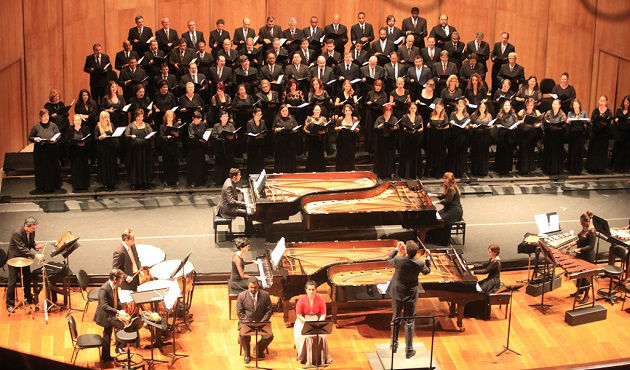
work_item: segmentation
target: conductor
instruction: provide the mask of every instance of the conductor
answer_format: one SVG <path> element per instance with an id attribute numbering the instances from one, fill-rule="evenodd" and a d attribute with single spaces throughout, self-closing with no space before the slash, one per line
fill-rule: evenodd
<path id="1" fill-rule="evenodd" d="M 399 326 L 394 324 L 394 320 L 399 317 L 402 311 L 404 317 L 414 316 L 418 297 L 418 274 L 430 274 L 430 264 L 431 260 L 429 255 L 424 261 L 416 258 L 419 248 L 418 244 L 411 240 L 405 243 L 399 242 L 396 248 L 390 254 L 387 259 L 388 263 L 396 269 L 386 292 L 392 297 L 392 335 L 393 341 L 391 346 L 392 352 L 396 352 L 398 347 L 398 334 Z M 413 348 L 413 333 L 415 320 L 405 320 L 406 357 L 408 359 L 414 356 L 416 352 Z"/>

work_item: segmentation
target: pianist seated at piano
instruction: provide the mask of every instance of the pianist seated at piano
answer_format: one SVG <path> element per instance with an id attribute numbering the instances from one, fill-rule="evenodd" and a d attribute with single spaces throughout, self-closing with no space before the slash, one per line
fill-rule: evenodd
<path id="1" fill-rule="evenodd" d="M 230 291 L 237 293 L 247 290 L 248 286 L 247 280 L 250 276 L 244 272 L 245 266 L 246 265 L 257 262 L 258 261 L 249 261 L 245 260 L 245 256 L 249 250 L 250 246 L 249 241 L 245 238 L 237 238 L 235 241 L 235 246 L 237 250 L 232 259 L 232 266 L 230 276 L 228 283 Z"/>
<path id="2" fill-rule="evenodd" d="M 302 330 L 306 321 L 323 321 L 326 317 L 326 304 L 323 298 L 316 293 L 317 284 L 313 281 L 308 281 L 305 286 L 306 295 L 301 296 L 295 305 L 296 319 L 294 326 L 294 343 L 297 353 L 297 360 L 307 368 L 318 366 L 327 366 L 332 362 L 332 358 L 329 353 L 326 335 L 319 335 L 319 343 L 316 343 L 316 335 L 302 335 Z"/>
<path id="3" fill-rule="evenodd" d="M 247 234 L 250 230 L 251 222 L 248 217 L 247 207 L 246 202 L 239 201 L 236 185 L 241 180 L 241 173 L 239 169 L 235 168 L 231 168 L 229 172 L 230 177 L 226 179 L 222 187 L 221 195 L 218 207 L 219 209 L 219 214 L 221 217 L 233 219 L 237 217 L 243 217 L 245 220 L 245 230 Z"/>
<path id="4" fill-rule="evenodd" d="M 594 227 L 592 226 L 591 219 L 593 215 L 592 211 L 588 210 L 580 216 L 580 222 L 582 229 L 578 234 L 578 238 L 575 247 L 577 247 L 571 250 L 575 253 L 577 258 L 593 263 L 595 263 L 596 255 L 595 256 L 596 233 Z M 577 291 L 571 295 L 573 296 L 578 295 L 580 303 L 584 303 L 589 299 L 590 284 L 588 279 L 584 278 L 580 278 L 576 282 Z"/>
<path id="5" fill-rule="evenodd" d="M 499 255 L 500 253 L 500 246 L 496 244 L 491 244 L 488 248 L 489 260 L 480 264 L 475 264 L 468 266 L 473 270 L 474 274 L 487 274 L 487 277 L 479 281 L 477 285 L 477 291 L 481 293 L 485 293 L 489 294 L 494 293 L 500 288 L 501 283 L 500 279 L 501 263 Z"/>
<path id="6" fill-rule="evenodd" d="M 435 244 L 444 245 L 448 245 L 450 241 L 450 231 L 453 224 L 458 221 L 462 220 L 463 214 L 463 209 L 459 199 L 461 194 L 454 176 L 452 172 L 446 172 L 443 176 L 443 190 L 441 194 L 428 193 L 429 197 L 437 197 L 439 200 L 433 204 L 442 204 L 443 208 L 437 212 L 445 224 L 442 228 L 430 230 L 427 234 L 427 241 L 430 241 Z"/>

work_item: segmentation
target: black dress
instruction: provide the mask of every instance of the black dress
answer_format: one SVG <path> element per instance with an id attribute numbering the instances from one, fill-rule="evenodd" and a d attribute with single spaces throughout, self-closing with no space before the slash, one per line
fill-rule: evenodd
<path id="1" fill-rule="evenodd" d="M 430 120 L 429 125 L 427 149 L 427 167 L 426 172 L 429 177 L 441 178 L 445 172 L 447 156 L 447 144 L 449 136 L 448 125 L 445 114 L 444 120 L 432 119 Z"/>
<path id="2" fill-rule="evenodd" d="M 208 142 L 202 137 L 208 128 L 206 122 L 201 122 L 198 124 L 191 123 L 188 127 L 188 135 L 189 143 L 187 161 L 187 182 L 188 186 L 206 186 L 207 170 L 206 154 L 208 150 Z"/>
<path id="3" fill-rule="evenodd" d="M 531 114 L 526 114 L 524 109 L 519 114 L 519 119 L 523 120 L 528 115 L 535 116 L 536 118 L 535 122 L 531 123 L 522 122 L 517 126 L 515 135 L 518 146 L 518 159 L 517 164 L 519 175 L 529 175 L 535 168 L 535 150 L 539 136 L 539 128 L 534 127 L 534 124 L 538 124 L 542 119 L 542 115 L 536 110 Z"/>
<path id="4" fill-rule="evenodd" d="M 336 122 L 336 127 L 343 127 L 337 132 L 336 143 L 337 150 L 336 155 L 336 171 L 354 171 L 355 167 L 355 158 L 357 143 L 358 132 L 350 129 L 355 122 L 358 121 L 358 117 L 352 116 L 352 123 L 343 122 L 343 118 L 338 118 Z"/>
<path id="5" fill-rule="evenodd" d="M 545 164 L 542 168 L 546 174 L 554 175 L 562 173 L 564 168 L 564 146 L 566 135 L 566 116 L 562 110 L 559 110 L 558 114 L 554 115 L 552 110 L 551 110 L 544 114 L 543 118 L 545 134 L 544 147 L 544 156 Z"/>
<path id="6" fill-rule="evenodd" d="M 135 122 L 131 122 L 124 132 L 128 142 L 128 147 L 127 170 L 129 177 L 129 181 L 132 188 L 141 189 L 147 189 L 151 184 L 153 176 L 153 159 L 152 138 L 146 140 L 145 137 L 154 130 L 146 123 L 143 128 L 138 128 Z M 135 134 L 135 139 L 131 137 Z"/>
<path id="7" fill-rule="evenodd" d="M 578 234 L 578 239 L 576 243 L 576 248 L 581 250 L 576 255 L 577 258 L 593 263 L 595 263 L 596 255 L 595 246 L 596 242 L 596 238 L 595 229 L 588 229 L 586 232 L 582 231 Z M 575 283 L 578 288 L 589 285 L 589 280 L 582 278 Z"/>
<path id="8" fill-rule="evenodd" d="M 448 149 L 447 161 L 448 165 L 447 169 L 454 174 L 455 177 L 459 178 L 463 177 L 466 167 L 466 162 L 469 144 L 470 133 L 468 124 L 465 128 L 457 127 L 453 122 L 457 123 L 458 125 L 462 125 L 470 118 L 467 112 L 464 112 L 464 115 L 462 119 L 457 119 L 456 112 L 452 112 L 450 116 L 451 126 L 449 130 L 450 134 Z"/>
<path id="9" fill-rule="evenodd" d="M 326 131 L 320 133 L 313 130 L 305 125 L 304 129 L 306 136 L 307 157 L 306 162 L 306 172 L 325 172 L 326 170 L 325 154 L 326 144 Z M 327 121 L 325 117 L 320 117 L 315 121 L 311 116 L 306 119 L 307 124 L 312 124 L 325 125 Z"/>
<path id="10" fill-rule="evenodd" d="M 55 123 L 49 122 L 45 124 L 40 122 L 33 126 L 29 135 L 29 140 L 35 143 L 33 155 L 34 163 L 34 173 L 36 190 L 42 192 L 52 192 L 60 188 L 61 184 L 61 171 L 59 153 L 59 137 L 53 142 L 48 141 L 54 136 L 59 133 L 59 129 Z M 40 138 L 45 139 L 38 143 L 35 142 L 35 138 Z"/>
<path id="11" fill-rule="evenodd" d="M 247 172 L 250 174 L 259 174 L 264 169 L 265 149 L 265 141 L 268 131 L 265 121 L 261 119 L 259 126 L 252 119 L 247 122 Z"/>
<path id="12" fill-rule="evenodd" d="M 463 210 L 460 201 L 460 194 L 453 188 L 449 188 L 445 194 L 441 194 L 437 197 L 442 201 L 443 208 L 438 212 L 443 222 L 444 227 L 430 230 L 427 234 L 427 241 L 440 245 L 448 245 L 450 241 L 450 233 L 452 225 L 456 222 L 461 220 L 463 216 Z"/>
<path id="13" fill-rule="evenodd" d="M 446 113 L 450 116 L 453 111 L 455 111 L 456 101 L 463 96 L 461 89 L 457 88 L 452 92 L 447 88 L 444 88 L 441 93 L 440 96 L 444 103 Z"/>
<path id="14" fill-rule="evenodd" d="M 311 103 L 310 109 L 312 113 L 312 108 L 316 105 L 320 106 L 321 110 L 321 116 L 328 117 L 329 115 L 329 109 L 331 98 L 327 91 L 323 89 L 323 93 L 319 95 L 312 93 L 312 92 L 308 94 L 308 102 Z"/>
<path id="15" fill-rule="evenodd" d="M 69 154 L 71 165 L 71 183 L 74 191 L 80 191 L 87 190 L 89 186 L 89 177 L 88 150 L 87 139 L 83 140 L 83 139 L 91 135 L 89 127 L 82 125 L 78 131 L 73 127 L 69 127 L 66 132 L 66 139 L 68 143 Z"/>
<path id="16" fill-rule="evenodd" d="M 395 104 L 393 108 L 393 112 L 395 116 L 399 119 L 403 117 L 407 113 L 408 107 L 408 103 L 409 91 L 405 88 L 402 95 L 398 95 L 395 88 L 390 94 L 390 98 L 392 98 Z"/>
<path id="17" fill-rule="evenodd" d="M 590 124 L 578 121 L 568 122 L 568 132 L 567 136 L 568 142 L 568 158 L 567 169 L 573 174 L 578 175 L 582 173 L 585 150 L 585 144 L 589 129 Z M 570 111 L 567 116 L 568 120 L 575 119 L 589 119 L 588 114 L 583 111 L 576 115 L 574 111 Z"/>
<path id="18" fill-rule="evenodd" d="M 481 103 L 481 101 L 487 98 L 487 89 L 484 87 L 482 87 L 478 89 L 476 95 L 471 87 L 470 89 L 466 88 L 464 92 L 464 95 L 468 101 L 468 103 L 477 106 Z M 473 109 L 475 108 L 470 108 Z"/>
<path id="19" fill-rule="evenodd" d="M 256 99 L 260 101 L 260 106 L 263 114 L 262 118 L 266 125 L 267 132 L 271 132 L 273 123 L 276 116 L 277 115 L 280 102 L 279 99 L 279 95 L 276 91 L 270 90 L 271 98 L 263 92 L 256 93 Z M 266 135 L 264 140 L 265 150 L 265 155 L 271 155 L 274 153 L 273 136 L 271 135 Z"/>
<path id="20" fill-rule="evenodd" d="M 221 101 L 218 94 L 213 95 L 210 100 L 210 108 L 208 112 L 207 118 L 207 122 L 219 122 L 219 113 L 222 109 L 224 111 L 228 111 L 231 109 L 232 99 L 226 92 L 224 95 L 224 101 Z"/>
<path id="21" fill-rule="evenodd" d="M 153 101 L 153 107 L 158 108 L 159 112 L 156 111 L 152 113 L 153 123 L 153 127 L 160 127 L 163 123 L 163 117 L 167 110 L 171 109 L 177 105 L 177 100 L 174 95 L 174 94 L 169 91 L 165 94 L 157 93 Z"/>
<path id="22" fill-rule="evenodd" d="M 487 274 L 487 277 L 479 281 L 478 283 L 482 291 L 487 294 L 491 294 L 496 292 L 500 288 L 501 284 L 500 278 L 501 266 L 501 261 L 497 257 L 494 261 L 491 259 L 481 264 L 475 264 L 473 268 L 475 274 Z"/>
<path id="23" fill-rule="evenodd" d="M 390 178 L 393 176 L 395 168 L 395 156 L 397 137 L 397 129 L 395 129 L 397 120 L 395 116 L 391 115 L 388 121 L 385 120 L 384 116 L 379 116 L 374 123 L 374 130 L 376 134 L 376 149 L 374 163 L 374 171 L 379 178 Z M 383 124 L 382 128 L 378 127 Z"/>
<path id="24" fill-rule="evenodd" d="M 587 170 L 591 172 L 603 172 L 608 168 L 609 130 L 610 122 L 612 115 L 609 109 L 605 110 L 604 114 L 601 114 L 598 108 L 595 108 L 592 113 L 591 118 L 591 132 L 588 149 L 587 160 Z"/>
<path id="25" fill-rule="evenodd" d="M 630 168 L 630 109 L 625 115 L 620 107 L 618 108 L 615 116 L 617 120 L 615 124 L 614 137 L 614 144 L 612 154 L 612 167 L 614 171 L 623 172 L 627 172 Z"/>
<path id="26" fill-rule="evenodd" d="M 482 177 L 487 176 L 489 167 L 489 148 L 491 144 L 490 127 L 486 125 L 492 120 L 492 116 L 488 112 L 483 118 L 479 118 L 477 113 L 473 113 L 471 119 L 473 126 L 471 136 L 471 171 L 472 175 Z"/>
<path id="27" fill-rule="evenodd" d="M 297 125 L 295 118 L 291 115 L 284 117 L 278 117 L 273 126 L 275 149 L 274 173 L 292 173 L 296 172 L 296 142 L 299 130 L 294 130 Z M 282 128 L 282 131 L 276 132 L 276 128 Z"/>
<path id="28" fill-rule="evenodd" d="M 236 134 L 230 140 L 227 136 L 220 134 L 224 131 L 234 132 L 235 128 L 232 122 L 229 122 L 223 127 L 220 122 L 215 124 L 212 130 L 212 136 L 215 148 L 215 160 L 214 183 L 217 185 L 221 185 L 229 176 L 229 170 L 234 167 L 234 143 Z"/>
<path id="29" fill-rule="evenodd" d="M 58 143 L 59 149 L 59 155 L 61 160 L 63 164 L 67 163 L 67 160 L 69 156 L 68 149 L 68 142 L 65 136 L 67 132 L 69 125 L 69 113 L 63 109 L 66 105 L 61 101 L 55 103 L 47 102 L 44 106 L 49 112 L 51 122 L 56 124 L 61 134 L 61 139 Z"/>
<path id="30" fill-rule="evenodd" d="M 95 129 L 94 133 L 97 143 L 97 161 L 98 181 L 104 186 L 107 191 L 115 188 L 118 182 L 118 165 L 117 161 L 119 145 L 119 138 L 111 137 L 113 133 L 112 129 L 102 132 L 98 126 Z M 100 140 L 99 138 L 102 134 L 109 135 Z"/>
<path id="31" fill-rule="evenodd" d="M 514 131 L 509 129 L 517 120 L 516 114 L 512 113 L 506 114 L 501 114 L 501 111 L 495 124 L 498 130 L 497 133 L 496 154 L 495 159 L 495 168 L 498 173 L 502 175 L 507 175 L 512 169 L 513 164 L 514 146 L 515 140 L 514 135 Z"/>
<path id="32" fill-rule="evenodd" d="M 527 84 L 524 84 L 515 95 L 515 98 L 520 98 L 524 100 L 521 101 L 514 99 L 514 107 L 515 111 L 519 111 L 525 108 L 525 102 L 529 99 L 533 99 L 536 104 L 541 100 L 542 96 L 539 89 L 535 88 L 530 94 Z"/>
<path id="33" fill-rule="evenodd" d="M 252 96 L 248 95 L 243 99 L 236 95 L 233 100 L 233 107 L 234 126 L 244 132 L 243 135 L 239 135 L 236 140 L 235 154 L 241 158 L 246 149 L 246 135 L 245 135 L 247 123 L 252 117 L 254 100 Z"/>
<path id="34" fill-rule="evenodd" d="M 162 160 L 163 181 L 168 186 L 175 186 L 178 181 L 179 152 L 178 141 L 178 137 L 173 134 L 177 133 L 180 134 L 186 131 L 178 131 L 176 127 L 164 125 L 161 125 L 159 129 L 160 149 Z"/>
<path id="35" fill-rule="evenodd" d="M 234 292 L 241 292 L 247 290 L 248 288 L 247 278 L 242 279 L 238 268 L 233 258 L 231 265 L 231 270 L 230 277 L 228 283 L 230 290 Z M 245 262 L 241 257 L 237 257 L 242 271 L 244 271 Z"/>
<path id="36" fill-rule="evenodd" d="M 576 91 L 572 85 L 568 85 L 567 88 L 563 88 L 558 84 L 552 88 L 551 94 L 556 94 L 561 101 L 561 109 L 566 113 L 571 111 L 571 103 L 576 97 Z"/>
<path id="37" fill-rule="evenodd" d="M 387 95 L 384 91 L 378 92 L 372 90 L 367 93 L 366 108 L 366 113 L 363 125 L 365 128 L 365 136 L 366 140 L 365 144 L 366 150 L 370 153 L 374 152 L 377 139 L 375 138 L 379 135 L 375 130 L 375 123 L 377 118 L 382 115 L 383 104 L 387 103 Z"/>
<path id="38" fill-rule="evenodd" d="M 127 112 L 123 112 L 122 109 L 126 104 L 125 100 L 123 96 L 117 94 L 117 101 L 115 104 L 111 99 L 106 96 L 103 97 L 101 101 L 101 111 L 110 109 L 114 109 L 110 114 L 110 120 L 114 128 L 126 126 L 128 125 L 128 117 Z"/>
<path id="39" fill-rule="evenodd" d="M 422 177 L 423 171 L 421 151 L 424 137 L 424 123 L 420 114 L 417 113 L 413 123 L 410 118 L 406 113 L 402 118 L 399 124 L 400 130 L 400 145 L 399 150 L 400 156 L 398 174 L 401 178 L 408 179 L 416 179 Z"/>
<path id="40" fill-rule="evenodd" d="M 90 99 L 86 104 L 78 103 L 74 106 L 74 110 L 76 114 L 87 115 L 88 117 L 83 124 L 87 124 L 90 133 L 93 133 L 99 118 L 99 112 L 97 104 L 94 100 Z M 86 144 L 89 157 L 92 164 L 96 163 L 96 138 L 93 134 L 87 140 Z"/>

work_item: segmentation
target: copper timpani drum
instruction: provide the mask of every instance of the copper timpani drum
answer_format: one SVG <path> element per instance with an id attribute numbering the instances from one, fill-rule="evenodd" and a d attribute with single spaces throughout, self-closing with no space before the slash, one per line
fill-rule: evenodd
<path id="1" fill-rule="evenodd" d="M 192 289 L 192 276 L 195 269 L 193 264 L 189 261 L 187 261 L 183 268 L 174 276 L 171 279 L 171 276 L 180 265 L 183 260 L 167 260 L 162 262 L 161 262 L 150 268 L 150 275 L 156 279 L 165 280 L 176 280 L 179 285 L 179 290 L 185 294 Z"/>

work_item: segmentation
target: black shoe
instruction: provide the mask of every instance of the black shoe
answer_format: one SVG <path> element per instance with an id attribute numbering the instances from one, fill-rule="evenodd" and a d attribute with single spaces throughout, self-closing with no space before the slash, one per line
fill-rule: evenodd
<path id="1" fill-rule="evenodd" d="M 574 297 L 580 295 L 581 293 L 580 291 L 576 291 L 576 292 L 570 294 L 570 297 Z"/>
<path id="2" fill-rule="evenodd" d="M 398 348 L 398 342 L 394 342 L 396 343 L 390 344 L 390 348 L 393 353 L 396 353 Z"/>
<path id="3" fill-rule="evenodd" d="M 249 364 L 251 361 L 251 360 L 250 356 L 245 356 L 244 358 L 244 362 L 245 364 Z"/>
<path id="4" fill-rule="evenodd" d="M 416 352 L 413 348 L 412 350 L 409 351 L 408 349 L 406 352 L 406 357 L 407 359 L 411 358 L 415 356 Z"/>
<path id="5" fill-rule="evenodd" d="M 257 358 L 259 359 L 263 359 L 265 358 L 265 354 L 264 351 L 259 352 L 261 353 L 257 353 Z"/>
<path id="6" fill-rule="evenodd" d="M 10 313 L 15 313 L 15 309 L 14 306 L 7 306 L 7 311 Z"/>

